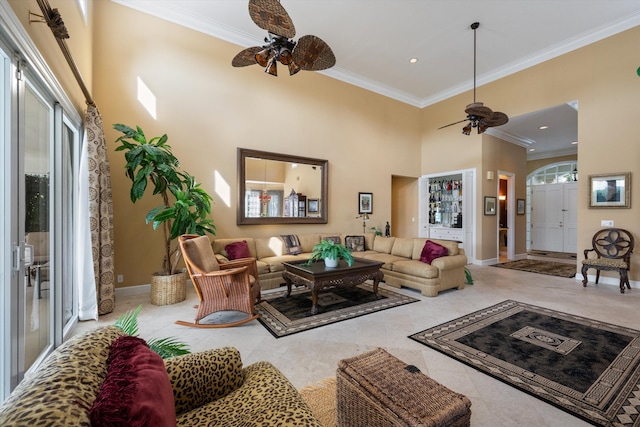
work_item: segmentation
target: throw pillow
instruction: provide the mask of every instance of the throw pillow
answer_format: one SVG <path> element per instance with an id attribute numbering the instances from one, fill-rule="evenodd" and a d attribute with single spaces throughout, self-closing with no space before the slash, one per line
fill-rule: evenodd
<path id="1" fill-rule="evenodd" d="M 225 250 L 228 256 L 229 260 L 232 260 L 251 257 L 250 251 L 246 240 L 241 241 L 230 243 L 225 246 Z"/>
<path id="2" fill-rule="evenodd" d="M 289 235 L 280 235 L 284 241 L 287 254 L 292 255 L 296 255 L 302 253 L 302 248 L 298 236 L 294 234 Z"/>
<path id="3" fill-rule="evenodd" d="M 328 241 L 332 241 L 336 244 L 341 244 L 341 240 L 340 236 L 325 236 L 320 239 L 322 240 Z"/>
<path id="4" fill-rule="evenodd" d="M 108 370 L 105 380 L 89 413 L 91 425 L 95 427 L 120 426 L 140 427 L 145 426 L 176 426 L 176 414 L 172 387 L 162 359 L 158 354 L 149 349 L 145 341 L 137 337 L 129 336 L 122 336 L 112 343 L 108 359 Z"/>
<path id="5" fill-rule="evenodd" d="M 365 252 L 365 237 L 361 235 L 357 236 L 345 236 L 345 246 L 349 249 L 354 252 Z"/>
<path id="6" fill-rule="evenodd" d="M 430 240 L 427 240 L 424 246 L 420 257 L 420 261 L 425 263 L 430 264 L 434 259 L 448 255 L 448 249 L 443 246 L 436 243 Z"/>

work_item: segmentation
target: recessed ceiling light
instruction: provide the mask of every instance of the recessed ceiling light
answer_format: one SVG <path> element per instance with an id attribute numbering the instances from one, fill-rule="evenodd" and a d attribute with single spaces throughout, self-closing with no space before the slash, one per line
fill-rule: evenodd
<path id="1" fill-rule="evenodd" d="M 535 151 L 535 148 L 530 148 L 529 151 L 531 152 Z"/>
<path id="2" fill-rule="evenodd" d="M 418 58 L 412 58 L 408 61 L 413 64 L 414 64 L 418 62 Z"/>
<path id="3" fill-rule="evenodd" d="M 539 127 L 540 130 L 544 130 L 548 128 L 548 126 L 544 125 Z"/>
<path id="4" fill-rule="evenodd" d="M 573 145 L 577 145 L 578 143 L 578 141 L 574 141 L 570 143 Z"/>

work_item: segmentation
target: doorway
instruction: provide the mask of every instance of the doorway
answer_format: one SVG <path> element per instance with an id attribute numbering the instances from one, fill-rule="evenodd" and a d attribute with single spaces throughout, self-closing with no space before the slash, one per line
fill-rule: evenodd
<path id="1" fill-rule="evenodd" d="M 514 243 L 515 233 L 515 173 L 503 171 L 498 171 L 499 178 L 497 183 L 498 205 L 497 238 L 497 258 L 499 262 L 503 262 L 515 259 L 515 247 Z"/>
<path id="2" fill-rule="evenodd" d="M 531 254 L 537 251 L 575 254 L 577 250 L 577 217 L 578 195 L 578 173 L 576 160 L 549 164 L 534 171 L 527 177 L 527 204 L 529 208 L 526 219 L 527 233 L 527 251 Z"/>

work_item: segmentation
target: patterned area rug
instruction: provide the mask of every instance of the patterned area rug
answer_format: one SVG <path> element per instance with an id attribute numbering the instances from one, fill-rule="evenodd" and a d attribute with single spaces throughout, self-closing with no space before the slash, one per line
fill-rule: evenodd
<path id="1" fill-rule="evenodd" d="M 311 292 L 305 287 L 294 288 L 290 297 L 286 297 L 286 289 L 270 294 L 263 294 L 264 301 L 255 307 L 256 311 L 260 316 L 259 321 L 277 338 L 384 310 L 414 302 L 420 300 L 378 286 L 378 292 L 380 297 L 378 300 L 373 292 L 371 283 L 366 282 L 355 287 L 345 288 L 336 288 L 321 292 L 318 297 L 318 314 L 312 316 L 310 312 L 311 308 Z"/>
<path id="2" fill-rule="evenodd" d="M 409 336 L 413 339 L 589 422 L 601 426 L 640 426 L 640 331 L 551 310 L 511 300 L 501 303 Z"/>
<path id="3" fill-rule="evenodd" d="M 512 261 L 491 265 L 497 267 L 517 270 L 543 274 L 568 278 L 575 277 L 576 271 L 576 264 L 571 264 L 538 260 L 527 259 L 523 260 Z"/>

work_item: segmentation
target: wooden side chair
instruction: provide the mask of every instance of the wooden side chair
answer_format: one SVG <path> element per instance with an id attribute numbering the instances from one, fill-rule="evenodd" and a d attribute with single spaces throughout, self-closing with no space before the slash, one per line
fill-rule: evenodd
<path id="1" fill-rule="evenodd" d="M 584 259 L 582 263 L 583 286 L 586 286 L 588 281 L 587 274 L 588 269 L 596 269 L 596 278 L 595 282 L 597 285 L 601 270 L 616 271 L 620 274 L 620 292 L 625 293 L 625 286 L 630 289 L 628 274 L 630 267 L 630 258 L 634 248 L 634 237 L 629 231 L 619 228 L 605 228 L 595 233 L 592 239 L 592 248 L 584 250 Z M 592 251 L 596 257 L 588 257 Z"/>
<path id="2" fill-rule="evenodd" d="M 176 321 L 180 325 L 208 328 L 228 327 L 240 325 L 258 318 L 254 311 L 254 303 L 260 301 L 260 286 L 255 258 L 244 258 L 222 263 L 218 263 L 208 237 L 196 235 L 181 235 L 178 240 L 185 261 L 186 267 L 200 301 L 194 322 Z M 203 324 L 199 322 L 208 315 L 221 311 L 237 311 L 247 313 L 248 317 L 234 322 L 210 324 Z"/>

